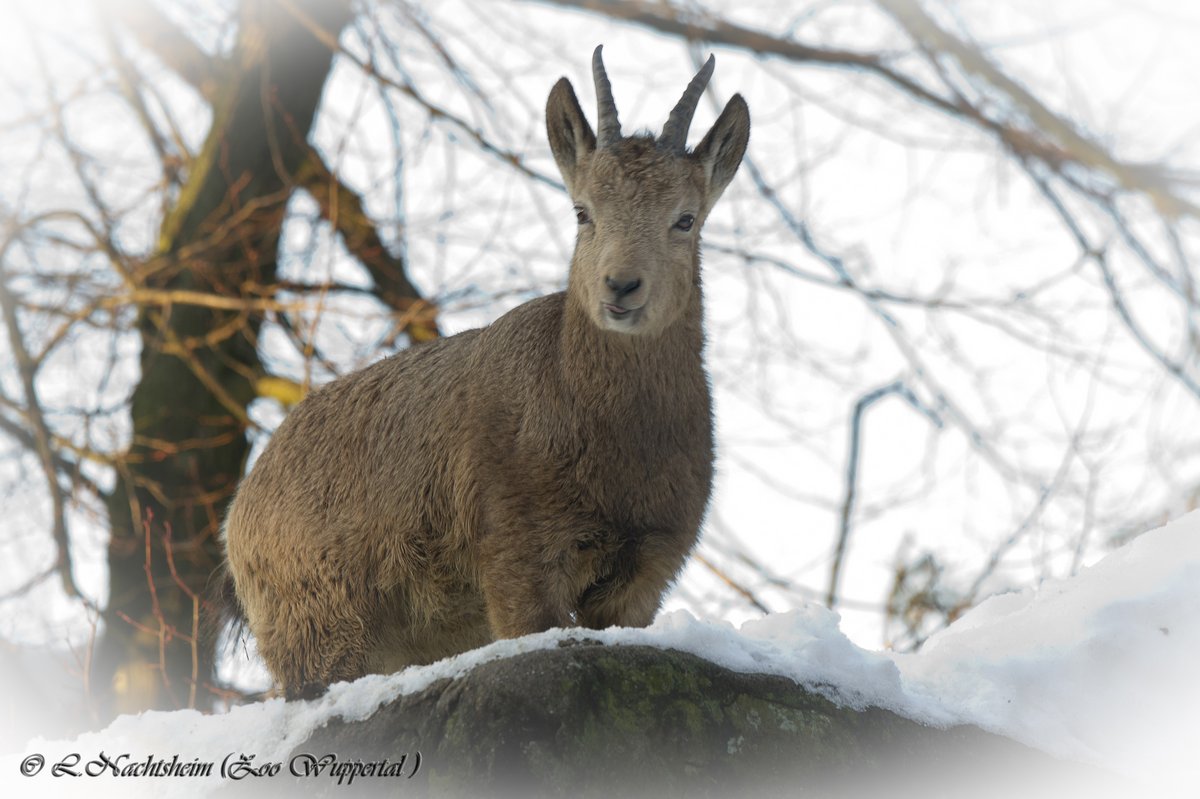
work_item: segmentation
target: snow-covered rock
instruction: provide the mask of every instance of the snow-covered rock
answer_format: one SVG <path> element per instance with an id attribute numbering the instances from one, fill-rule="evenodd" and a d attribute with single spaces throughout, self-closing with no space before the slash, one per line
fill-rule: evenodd
<path id="1" fill-rule="evenodd" d="M 213 716 L 187 710 L 119 718 L 104 730 L 69 741 L 31 740 L 23 751 L 1 763 L 4 779 L 26 792 L 62 789 L 81 795 L 206 795 L 226 782 L 220 778 L 94 778 L 51 775 L 52 766 L 79 752 L 78 771 L 99 757 L 130 753 L 130 764 L 151 757 L 177 763 L 214 763 L 214 774 L 232 753 L 254 754 L 253 763 L 282 762 L 330 719 L 359 720 L 400 697 L 422 692 L 440 681 L 464 678 L 482 664 L 581 640 L 690 652 L 728 671 L 780 676 L 851 710 L 878 707 L 930 726 L 975 725 L 1062 758 L 1083 761 L 1133 780 L 1147 796 L 1200 796 L 1200 759 L 1193 755 L 1200 738 L 1200 513 L 1193 513 L 1165 527 L 1147 533 L 1070 579 L 988 599 L 910 655 L 870 652 L 853 645 L 839 630 L 837 615 L 814 605 L 743 624 L 740 628 L 679 613 L 664 614 L 648 629 L 558 630 L 498 643 L 428 666 L 333 686 L 323 698 L 309 702 L 265 701 Z M 46 759 L 37 776 L 19 777 L 19 763 L 36 754 Z M 1114 796 L 1128 789 L 1114 780 Z"/>

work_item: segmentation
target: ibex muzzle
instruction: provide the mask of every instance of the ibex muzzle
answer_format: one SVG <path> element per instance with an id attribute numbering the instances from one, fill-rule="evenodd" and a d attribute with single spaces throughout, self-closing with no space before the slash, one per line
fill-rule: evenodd
<path id="1" fill-rule="evenodd" d="M 598 134 L 593 133 L 566 78 L 555 84 L 546 107 L 550 146 L 575 206 L 578 231 L 567 291 L 526 302 L 486 328 L 413 347 L 315 391 L 285 419 L 241 486 L 225 523 L 227 566 L 242 610 L 272 673 L 291 696 L 329 683 L 443 658 L 494 640 L 575 624 L 591 627 L 648 625 L 696 541 L 710 493 L 713 470 L 711 401 L 703 354 L 699 233 L 712 207 L 738 168 L 749 138 L 749 110 L 736 94 L 694 151 L 686 148 L 687 127 L 714 66 L 711 57 L 670 115 L 661 136 L 623 136 L 598 47 L 592 60 L 599 107 Z"/>

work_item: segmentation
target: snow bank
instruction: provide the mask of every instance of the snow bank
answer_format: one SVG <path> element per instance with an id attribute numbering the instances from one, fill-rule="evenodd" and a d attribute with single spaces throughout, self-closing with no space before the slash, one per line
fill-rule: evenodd
<path id="1" fill-rule="evenodd" d="M 949 708 L 963 719 L 1059 756 L 1092 762 L 1163 789 L 1173 788 L 1190 797 L 1200 797 L 1200 589 L 1200 512 L 1194 512 L 1165 527 L 1145 534 L 1071 579 L 986 600 L 929 641 L 918 654 L 891 657 L 901 671 L 906 694 L 917 705 Z"/>
<path id="2" fill-rule="evenodd" d="M 814 605 L 732 627 L 724 622 L 699 620 L 684 612 L 665 614 L 649 629 L 559 630 L 501 642 L 429 666 L 333 686 L 323 698 L 302 704 L 271 700 L 210 717 L 194 711 L 154 712 L 118 719 L 105 730 L 67 741 L 32 740 L 18 756 L 5 758 L 2 778 L 27 792 L 106 795 L 202 796 L 222 784 L 219 768 L 245 753 L 256 764 L 281 761 L 329 718 L 362 719 L 396 696 L 421 690 L 437 680 L 462 675 L 481 663 L 581 638 L 673 648 L 691 652 L 730 669 L 787 676 L 845 705 L 884 707 L 929 724 L 971 723 L 1062 757 L 1095 763 L 1172 794 L 1200 796 L 1200 760 L 1192 752 L 1200 738 L 1194 731 L 1200 718 L 1200 512 L 1148 533 L 1072 579 L 989 599 L 928 642 L 918 655 L 897 655 L 860 650 L 838 630 L 838 615 Z M 79 771 L 103 752 L 109 757 L 130 752 L 131 763 L 148 757 L 215 764 L 212 777 L 197 779 L 99 779 L 50 777 L 51 767 L 73 753 L 80 753 Z M 28 779 L 17 776 L 20 761 L 36 752 L 46 759 L 41 773 Z"/>

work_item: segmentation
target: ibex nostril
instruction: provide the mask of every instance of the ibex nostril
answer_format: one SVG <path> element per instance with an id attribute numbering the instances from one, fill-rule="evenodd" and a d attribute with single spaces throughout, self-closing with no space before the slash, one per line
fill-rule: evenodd
<path id="1" fill-rule="evenodd" d="M 605 277 L 605 285 L 614 292 L 616 299 L 620 299 L 635 291 L 640 287 L 641 283 L 640 279 L 634 279 L 622 282 L 619 282 L 610 277 Z"/>

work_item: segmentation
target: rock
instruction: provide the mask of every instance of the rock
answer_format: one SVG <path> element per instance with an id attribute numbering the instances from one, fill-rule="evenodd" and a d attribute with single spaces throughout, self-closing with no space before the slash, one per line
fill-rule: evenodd
<path id="1" fill-rule="evenodd" d="M 312 764 L 331 754 L 345 771 L 342 785 L 333 776 L 331 760 L 319 776 L 276 782 L 285 792 L 327 796 L 374 795 L 458 797 L 497 796 L 630 796 L 671 797 L 888 795 L 980 797 L 1004 783 L 1003 796 L 1026 787 L 1041 789 L 1069 780 L 1071 786 L 1101 784 L 1106 778 L 972 727 L 931 728 L 879 708 L 862 710 L 840 707 L 820 694 L 781 677 L 733 672 L 689 653 L 637 645 L 606 646 L 588 641 L 481 664 L 461 678 L 439 681 L 421 692 L 402 696 L 363 721 L 335 721 L 319 730 L 290 756 Z M 405 776 L 371 776 L 360 773 L 373 762 L 375 772 L 399 766 Z M 355 761 L 362 765 L 351 783 L 346 781 Z"/>

